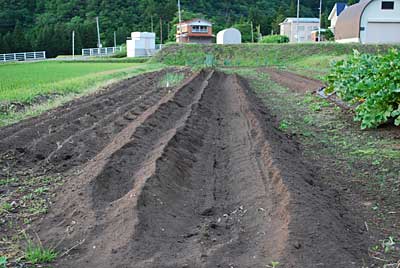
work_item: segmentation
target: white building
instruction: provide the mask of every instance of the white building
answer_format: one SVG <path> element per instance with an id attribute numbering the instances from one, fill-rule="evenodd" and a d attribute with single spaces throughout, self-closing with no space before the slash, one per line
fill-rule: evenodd
<path id="1" fill-rule="evenodd" d="M 346 3 L 336 3 L 333 8 L 329 15 L 328 19 L 330 20 L 331 24 L 329 28 L 332 32 L 333 33 L 335 32 L 335 28 L 337 20 L 340 14 L 348 7 Z"/>
<path id="2" fill-rule="evenodd" d="M 288 36 L 290 42 L 308 42 L 312 40 L 311 32 L 319 28 L 319 18 L 299 18 L 299 21 L 297 21 L 297 18 L 286 18 L 280 25 L 280 34 L 283 35 Z"/>
<path id="3" fill-rule="evenodd" d="M 155 33 L 145 32 L 132 32 L 131 35 L 131 40 L 127 40 L 127 57 L 131 57 L 150 56 L 154 54 L 156 50 L 155 43 Z"/>
<path id="4" fill-rule="evenodd" d="M 358 3 L 348 7 L 337 19 L 335 30 L 335 40 L 342 43 L 355 42 L 359 42 L 365 44 L 391 44 L 400 43 L 400 0 L 383 1 L 381 0 L 363 0 Z"/>
<path id="5" fill-rule="evenodd" d="M 240 31 L 234 28 L 231 28 L 220 31 L 217 35 L 217 44 L 241 44 L 242 40 L 241 33 Z"/>

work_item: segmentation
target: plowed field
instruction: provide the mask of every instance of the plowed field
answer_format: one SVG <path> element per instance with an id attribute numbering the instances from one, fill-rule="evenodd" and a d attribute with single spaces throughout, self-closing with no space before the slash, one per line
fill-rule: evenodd
<path id="1" fill-rule="evenodd" d="M 23 174 L 62 174 L 64 183 L 58 191 L 49 211 L 41 221 L 35 222 L 34 229 L 44 244 L 54 246 L 61 253 L 54 267 L 131 267 L 144 268 L 171 267 L 231 267 L 246 268 L 268 267 L 272 262 L 279 262 L 279 267 L 307 268 L 318 267 L 361 267 L 367 256 L 368 238 L 362 224 L 356 222 L 341 204 L 336 192 L 318 182 L 318 172 L 304 159 L 297 143 L 274 126 L 275 119 L 270 112 L 257 98 L 245 80 L 239 76 L 208 70 L 191 76 L 178 88 L 160 88 L 156 81 L 165 71 L 151 73 L 127 80 L 101 93 L 75 101 L 41 116 L 1 129 L 0 134 L 1 163 L 4 168 L 2 173 Z"/>

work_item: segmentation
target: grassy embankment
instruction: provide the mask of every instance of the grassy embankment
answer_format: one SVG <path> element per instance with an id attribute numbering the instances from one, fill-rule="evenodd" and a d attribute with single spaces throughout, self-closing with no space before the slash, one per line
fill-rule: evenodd
<path id="1" fill-rule="evenodd" d="M 161 52 L 157 54 L 153 61 L 158 62 L 162 62 L 168 65 L 183 65 L 197 67 L 213 66 L 222 67 L 253 67 L 272 66 L 280 68 L 286 68 L 292 71 L 314 77 L 321 77 L 328 73 L 331 61 L 342 59 L 349 55 L 356 49 L 362 52 L 375 53 L 388 50 L 389 46 L 379 45 L 340 44 L 332 43 L 319 44 L 313 43 L 307 43 L 305 44 L 253 44 L 231 45 L 199 45 L 193 44 L 181 46 L 175 44 L 166 46 Z"/>
<path id="2" fill-rule="evenodd" d="M 138 74 L 163 68 L 164 64 L 156 63 L 151 64 L 145 63 L 137 63 L 125 59 L 102 59 L 91 61 L 54 61 L 23 63 L 12 63 L 0 65 L 0 75 L 1 79 L 0 88 L 0 126 L 10 124 L 30 116 L 33 116 L 55 107 L 72 99 L 78 97 L 91 93 L 106 85 Z"/>

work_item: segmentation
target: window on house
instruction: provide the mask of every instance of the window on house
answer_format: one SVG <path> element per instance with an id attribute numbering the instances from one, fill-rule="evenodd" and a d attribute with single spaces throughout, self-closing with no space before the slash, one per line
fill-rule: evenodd
<path id="1" fill-rule="evenodd" d="M 382 1 L 382 10 L 393 10 L 394 8 L 394 1 Z"/>
<path id="2" fill-rule="evenodd" d="M 209 32 L 208 31 L 208 27 L 206 26 L 192 26 L 192 32 L 205 33 Z"/>
<path id="3" fill-rule="evenodd" d="M 298 26 L 297 30 L 298 28 L 298 31 L 304 31 L 305 30 L 305 26 Z"/>

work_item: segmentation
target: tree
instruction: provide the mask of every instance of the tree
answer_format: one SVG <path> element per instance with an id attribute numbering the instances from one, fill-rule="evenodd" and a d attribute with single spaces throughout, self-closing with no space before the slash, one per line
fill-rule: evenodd
<path id="1" fill-rule="evenodd" d="M 161 27 L 163 28 L 163 40 L 175 41 L 176 25 L 178 21 L 176 0 L 68 0 L 10 0 L 8 1 L 0 1 L 0 18 L 1 50 L 11 52 L 34 49 L 46 50 L 50 56 L 70 51 L 71 30 L 75 30 L 75 44 L 78 52 L 82 47 L 88 48 L 97 46 L 97 38 L 95 17 L 99 16 L 101 37 L 103 45 L 113 45 L 114 31 L 116 31 L 118 45 L 124 42 L 132 31 L 150 31 L 152 16 L 154 23 L 154 30 L 159 40 Z M 270 34 L 272 29 L 275 33 L 279 32 L 279 24 L 288 16 L 296 16 L 296 0 L 257 0 L 253 1 L 243 0 L 223 0 L 217 1 L 195 0 L 181 0 L 184 20 L 196 17 L 204 18 L 212 21 L 215 33 L 225 28 L 235 25 L 242 28 L 245 42 L 251 40 L 251 33 L 248 22 L 252 21 L 255 27 L 259 26 L 263 35 Z M 301 0 L 301 16 L 318 17 L 319 1 L 311 0 Z M 336 1 L 330 0 L 324 0 L 324 14 L 328 14 Z M 357 1 L 349 1 L 350 5 Z M 54 40 L 56 35 L 60 40 Z"/>
<path id="2" fill-rule="evenodd" d="M 9 32 L 3 36 L 3 49 L 4 53 L 12 53 L 13 51 L 13 44 L 14 42 L 12 34 Z"/>
<path id="3" fill-rule="evenodd" d="M 13 48 L 14 46 L 13 52 L 23 52 L 30 51 L 31 49 L 30 44 L 27 40 L 21 24 L 18 20 L 17 22 L 12 35 L 13 43 Z"/>
<path id="4" fill-rule="evenodd" d="M 297 9 L 296 5 L 295 0 L 291 0 L 290 7 L 289 6 L 288 16 L 293 17 L 295 17 L 297 14 Z"/>
<path id="5" fill-rule="evenodd" d="M 248 23 L 244 23 L 234 24 L 233 27 L 237 29 L 241 32 L 242 36 L 242 40 L 244 43 L 248 43 L 252 42 L 252 35 L 251 28 L 251 24 L 247 22 Z"/>
<path id="6" fill-rule="evenodd" d="M 276 34 L 280 33 L 280 23 L 281 23 L 285 20 L 286 16 L 285 16 L 283 11 L 280 9 L 279 8 L 278 13 L 275 18 L 271 25 L 273 33 Z"/>

